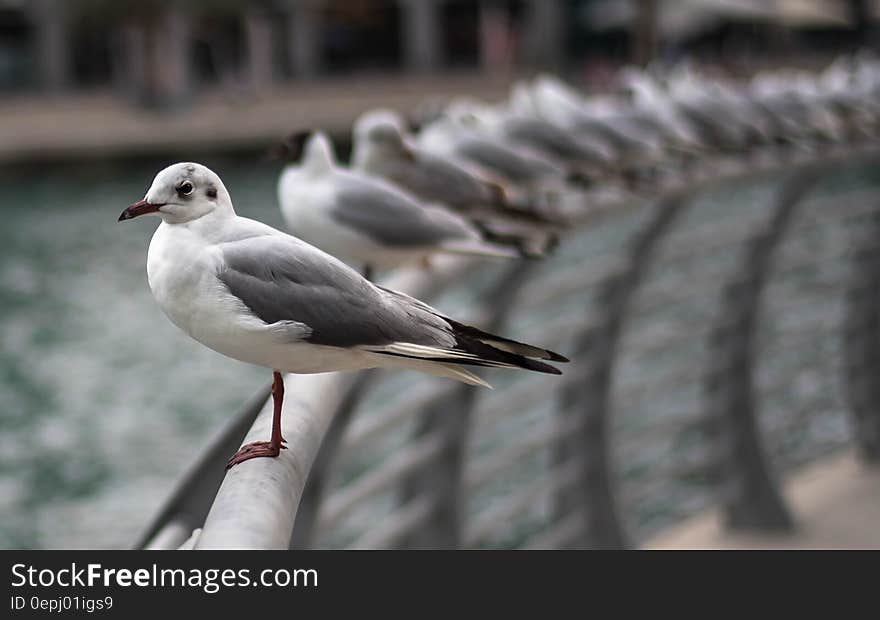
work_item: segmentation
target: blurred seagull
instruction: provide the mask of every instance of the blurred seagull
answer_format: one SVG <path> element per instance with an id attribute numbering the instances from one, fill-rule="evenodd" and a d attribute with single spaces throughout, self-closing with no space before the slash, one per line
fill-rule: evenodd
<path id="1" fill-rule="evenodd" d="M 559 126 L 568 133 L 596 143 L 606 143 L 613 153 L 614 162 L 617 168 L 656 162 L 665 156 L 665 144 L 673 138 L 658 120 L 654 114 L 634 107 L 630 102 L 611 96 L 585 98 L 563 82 L 551 76 L 544 75 L 537 77 L 531 85 L 521 82 L 514 84 L 510 97 L 510 106 L 523 114 L 530 114 Z"/>
<path id="2" fill-rule="evenodd" d="M 486 382 L 460 365 L 524 369 L 560 375 L 558 368 L 536 360 L 568 361 L 550 351 L 497 336 L 452 320 L 426 304 L 401 293 L 375 286 L 342 262 L 303 241 L 254 220 L 237 216 L 227 191 L 217 174 L 197 163 L 177 163 L 159 172 L 143 199 L 123 210 L 119 222 L 152 213 L 163 220 L 151 240 L 147 260 L 148 282 L 154 297 L 172 322 L 198 342 L 229 357 L 273 369 L 274 416 L 270 441 L 246 444 L 229 460 L 228 468 L 255 457 L 276 457 L 282 448 L 281 415 L 284 388 L 281 372 L 305 374 L 378 367 L 407 368 L 451 378 L 473 385 L 489 386 Z"/>
<path id="3" fill-rule="evenodd" d="M 529 149 L 563 165 L 571 174 L 591 178 L 605 174 L 613 163 L 614 153 L 608 144 L 599 139 L 584 139 L 565 130 L 542 118 L 526 115 L 506 106 L 491 106 L 466 97 L 459 97 L 448 106 L 447 114 L 458 123 Z"/>
<path id="4" fill-rule="evenodd" d="M 354 124 L 352 165 L 354 169 L 387 179 L 410 191 L 423 200 L 443 203 L 462 212 L 481 207 L 494 207 L 500 212 L 515 208 L 507 203 L 505 189 L 500 185 L 481 178 L 451 158 L 428 152 L 410 140 L 399 115 L 388 109 L 376 109 L 363 113 Z"/>
<path id="5" fill-rule="evenodd" d="M 521 248 L 524 254 L 537 257 L 544 255 L 549 247 L 555 245 L 556 235 L 548 225 L 562 223 L 546 209 L 532 205 L 521 206 L 508 199 L 508 193 L 501 184 L 489 181 L 453 158 L 429 152 L 417 144 L 405 130 L 402 118 L 392 110 L 375 109 L 362 114 L 354 125 L 352 166 L 356 170 L 386 179 L 428 203 L 441 203 L 479 223 L 491 240 L 505 239 Z"/>
<path id="6" fill-rule="evenodd" d="M 522 255 L 517 249 L 488 240 L 477 226 L 465 218 L 438 205 L 422 204 L 416 197 L 384 180 L 341 167 L 336 162 L 329 139 L 321 132 L 293 134 L 282 146 L 280 152 L 288 161 L 278 181 L 278 195 L 282 213 L 290 231 L 333 255 L 364 266 L 368 269 L 393 267 L 437 253 L 449 253 L 514 259 Z"/>
<path id="7" fill-rule="evenodd" d="M 500 138 L 480 132 L 474 128 L 464 126 L 453 119 L 448 113 L 444 113 L 422 129 L 418 135 L 418 143 L 429 152 L 440 154 L 468 162 L 488 174 L 502 179 L 506 182 L 533 192 L 539 192 L 549 186 L 564 185 L 569 178 L 569 173 L 562 164 L 523 147 L 507 142 Z"/>

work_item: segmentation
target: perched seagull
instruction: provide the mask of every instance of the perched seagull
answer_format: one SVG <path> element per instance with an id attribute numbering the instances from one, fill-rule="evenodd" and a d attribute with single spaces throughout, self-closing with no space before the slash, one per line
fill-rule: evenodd
<path id="1" fill-rule="evenodd" d="M 564 166 L 571 174 L 592 177 L 606 172 L 614 156 L 608 144 L 596 139 L 584 140 L 544 119 L 522 114 L 503 106 L 492 106 L 461 96 L 447 107 L 447 114 L 458 123 L 510 143 L 524 147 Z"/>
<path id="2" fill-rule="evenodd" d="M 331 254 L 371 269 L 393 267 L 438 253 L 449 253 L 514 259 L 522 254 L 517 249 L 489 241 L 478 227 L 467 219 L 438 205 L 423 204 L 416 197 L 386 181 L 360 172 L 343 168 L 337 164 L 328 138 L 321 132 L 293 134 L 281 147 L 289 162 L 282 171 L 278 184 L 278 197 L 284 219 L 290 231 Z"/>
<path id="3" fill-rule="evenodd" d="M 501 178 L 506 182 L 533 192 L 542 190 L 549 186 L 557 186 L 566 182 L 569 178 L 569 173 L 561 163 L 550 159 L 535 152 L 463 125 L 445 113 L 421 129 L 418 135 L 418 142 L 427 151 L 452 157 L 466 161 L 489 174 Z"/>
<path id="4" fill-rule="evenodd" d="M 410 191 L 421 199 L 431 202 L 441 202 L 459 211 L 465 212 L 478 207 L 497 207 L 500 212 L 513 208 L 507 204 L 505 191 L 501 185 L 481 178 L 451 158 L 428 152 L 410 140 L 399 115 L 387 109 L 375 109 L 362 114 L 355 123 L 353 133 L 354 142 L 352 160 L 353 168 L 369 174 L 385 178 Z"/>
<path id="5" fill-rule="evenodd" d="M 489 384 L 460 365 L 524 369 L 560 375 L 559 369 L 533 358 L 564 362 L 567 358 L 543 349 L 493 335 L 455 321 L 414 298 L 372 284 L 344 263 L 303 241 L 254 220 L 237 216 L 226 188 L 216 174 L 198 163 L 177 163 L 158 173 L 144 198 L 122 211 L 119 222 L 152 213 L 163 220 L 152 238 L 147 257 L 147 275 L 152 294 L 171 321 L 198 342 L 229 357 L 273 369 L 274 416 L 270 441 L 245 445 L 228 461 L 230 467 L 255 457 L 276 457 L 283 447 L 280 417 L 284 390 L 281 372 L 306 374 L 379 367 L 409 368 L 485 387 Z"/>
<path id="6" fill-rule="evenodd" d="M 489 240 L 504 240 L 516 244 L 527 256 L 542 257 L 556 242 L 556 234 L 548 225 L 561 223 L 547 208 L 516 205 L 508 198 L 508 193 L 499 183 L 491 182 L 451 157 L 429 152 L 417 144 L 405 130 L 402 117 L 390 110 L 374 109 L 363 114 L 354 124 L 352 166 L 357 171 L 386 179 L 428 203 L 441 203 L 479 223 Z"/>

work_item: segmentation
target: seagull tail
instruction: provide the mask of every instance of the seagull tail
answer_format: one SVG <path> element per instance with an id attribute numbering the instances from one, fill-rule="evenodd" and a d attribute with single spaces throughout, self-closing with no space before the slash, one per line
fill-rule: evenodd
<path id="1" fill-rule="evenodd" d="M 514 221 L 519 221 L 531 225 L 559 226 L 566 224 L 556 214 L 548 212 L 546 208 L 529 199 L 524 202 L 511 199 L 501 184 L 490 182 L 487 184 L 492 197 L 488 206 L 492 208 L 492 213 Z"/>
<path id="2" fill-rule="evenodd" d="M 381 359 L 380 366 L 414 370 L 458 381 L 470 385 L 493 389 L 489 383 L 474 373 L 454 363 L 440 362 L 425 358 L 419 358 L 408 355 L 373 351 L 376 355 L 375 359 Z"/>
<path id="3" fill-rule="evenodd" d="M 456 333 L 456 344 L 454 348 L 448 348 L 400 342 L 367 349 L 383 359 L 379 366 L 401 367 L 453 378 L 474 385 L 485 385 L 484 381 L 459 365 L 493 368 L 516 368 L 557 375 L 563 374 L 554 366 L 511 351 L 515 348 L 520 350 L 539 351 L 542 356 L 552 355 L 555 361 L 568 361 L 557 354 L 504 339 L 495 340 L 496 346 Z"/>
<path id="4" fill-rule="evenodd" d="M 492 389 L 492 385 L 472 372 L 453 364 L 439 363 L 441 364 L 433 363 L 428 368 L 428 372 L 436 375 L 453 379 L 470 385 Z"/>
<path id="5" fill-rule="evenodd" d="M 539 227 L 529 226 L 528 231 L 512 222 L 480 220 L 475 219 L 474 224 L 479 227 L 485 239 L 493 243 L 514 248 L 522 258 L 535 259 L 545 258 L 555 250 L 559 243 L 559 236 L 555 231 L 548 229 L 541 230 Z"/>
<path id="6" fill-rule="evenodd" d="M 472 326 L 459 323 L 444 316 L 445 321 L 450 324 L 460 347 L 478 348 L 484 351 L 479 345 L 484 345 L 496 351 L 529 361 L 538 359 L 561 363 L 568 363 L 569 359 L 552 351 L 489 333 Z M 531 368 L 527 365 L 522 367 L 543 372 L 549 372 L 553 374 L 559 374 L 559 370 L 550 365 L 533 362 L 542 368 Z M 508 358 L 503 361 L 515 361 Z"/>
<path id="7" fill-rule="evenodd" d="M 542 373 L 560 375 L 561 371 L 556 367 L 538 360 L 548 360 L 556 362 L 569 362 L 567 358 L 551 351 L 484 332 L 476 328 L 445 319 L 450 325 L 456 340 L 454 347 L 441 347 L 403 342 L 399 342 L 368 349 L 372 353 L 382 357 L 381 365 L 409 368 L 452 378 L 474 385 L 489 386 L 483 380 L 459 366 L 463 365 L 493 368 L 518 368 Z"/>
<path id="8" fill-rule="evenodd" d="M 516 248 L 503 245 L 486 240 L 478 239 L 458 239 L 448 241 L 439 246 L 440 251 L 456 254 L 504 259 L 522 258 L 522 253 Z"/>

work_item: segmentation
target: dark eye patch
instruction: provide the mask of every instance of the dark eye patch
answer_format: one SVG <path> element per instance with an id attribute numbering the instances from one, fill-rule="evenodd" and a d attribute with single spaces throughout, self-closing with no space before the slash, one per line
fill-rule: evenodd
<path id="1" fill-rule="evenodd" d="M 212 186 L 207 188 L 206 192 L 206 196 L 211 199 L 215 199 L 217 196 L 217 189 Z"/>

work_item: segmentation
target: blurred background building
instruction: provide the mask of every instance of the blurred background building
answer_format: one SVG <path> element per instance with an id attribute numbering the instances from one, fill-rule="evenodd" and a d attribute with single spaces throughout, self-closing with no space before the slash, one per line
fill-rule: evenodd
<path id="1" fill-rule="evenodd" d="M 163 105 L 185 102 L 203 90 L 219 87 L 251 93 L 284 82 L 360 72 L 396 74 L 453 70 L 500 72 L 515 68 L 563 68 L 578 76 L 601 78 L 605 66 L 660 57 L 669 60 L 697 50 L 704 57 L 740 67 L 770 52 L 792 58 L 807 48 L 812 55 L 825 55 L 869 43 L 874 37 L 872 22 L 880 3 L 867 0 L 243 0 L 146 0 L 134 3 L 105 0 L 1 0 L 0 5 L 0 89 L 6 93 L 67 91 L 73 89 L 110 90 L 140 104 Z"/>
<path id="2" fill-rule="evenodd" d="M 817 68 L 839 53 L 873 46 L 880 2 L 861 0 L 146 0 L 137 3 L 108 0 L 0 0 L 0 160 L 55 159 L 86 154 L 99 157 L 190 150 L 255 151 L 298 128 L 320 126 L 344 139 L 352 120 L 366 107 L 383 105 L 410 114 L 420 106 L 465 93 L 490 100 L 503 97 L 513 78 L 549 70 L 590 91 L 613 88 L 616 70 L 626 64 L 688 60 L 737 76 L 777 65 Z M 242 122 L 230 120 L 247 107 L 249 114 Z"/>

